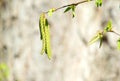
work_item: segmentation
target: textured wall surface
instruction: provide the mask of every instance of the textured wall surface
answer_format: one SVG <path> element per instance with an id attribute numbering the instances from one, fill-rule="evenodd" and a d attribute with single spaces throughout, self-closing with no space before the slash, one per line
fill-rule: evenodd
<path id="1" fill-rule="evenodd" d="M 94 3 L 95 2 L 91 2 L 79 5 L 76 9 L 76 17 L 72 19 L 70 12 L 63 14 L 64 9 L 58 11 L 53 14 L 53 16 L 48 18 L 51 28 L 50 27 L 51 33 L 52 58 L 52 60 L 48 60 L 47 55 L 40 55 L 40 52 L 42 43 L 40 39 L 39 28 L 39 19 L 40 13 L 54 7 L 59 7 L 63 5 L 79 1 L 81 0 L 24 0 L 0 0 L 0 61 L 5 62 L 9 65 L 10 71 L 10 75 L 7 81 L 120 81 L 120 52 L 116 48 L 116 41 L 118 37 L 114 34 L 107 35 L 101 48 L 98 48 L 99 44 L 100 43 L 96 43 L 90 46 L 87 45 L 88 42 L 92 37 L 98 30 L 103 28 L 109 19 L 112 19 L 114 29 L 119 33 L 120 27 L 120 0 L 104 0 L 103 6 L 97 9 Z"/>

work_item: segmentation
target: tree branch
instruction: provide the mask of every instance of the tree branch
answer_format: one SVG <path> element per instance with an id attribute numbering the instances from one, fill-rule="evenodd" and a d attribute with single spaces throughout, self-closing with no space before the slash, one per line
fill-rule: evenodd
<path id="1" fill-rule="evenodd" d="M 66 7 L 73 5 L 77 6 L 77 5 L 87 2 L 92 1 L 94 0 L 88 0 L 90 1 L 86 0 L 83 0 L 85 1 L 81 1 L 79 2 L 66 5 L 60 7 L 55 9 L 54 12 Z M 48 13 L 50 11 L 47 11 L 43 13 Z"/>

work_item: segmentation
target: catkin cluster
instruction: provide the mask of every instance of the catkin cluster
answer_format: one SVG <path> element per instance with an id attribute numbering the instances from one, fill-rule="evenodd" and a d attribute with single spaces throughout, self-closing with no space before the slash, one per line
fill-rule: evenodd
<path id="1" fill-rule="evenodd" d="M 44 13 L 43 12 L 40 16 L 39 23 L 40 34 L 40 38 L 42 41 L 42 47 L 41 54 L 45 54 L 43 53 L 45 52 L 50 60 L 51 56 L 51 52 L 50 41 L 50 31 L 48 21 L 46 18 Z"/>

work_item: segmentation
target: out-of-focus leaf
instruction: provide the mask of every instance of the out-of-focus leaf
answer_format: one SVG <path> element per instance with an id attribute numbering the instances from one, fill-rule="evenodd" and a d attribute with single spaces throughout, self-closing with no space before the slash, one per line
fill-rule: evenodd
<path id="1" fill-rule="evenodd" d="M 74 13 L 76 12 L 72 12 L 72 17 L 74 18 L 76 14 Z"/>
<path id="2" fill-rule="evenodd" d="M 120 37 L 117 41 L 117 49 L 120 50 Z"/>
<path id="3" fill-rule="evenodd" d="M 4 79 L 8 78 L 9 74 L 9 70 L 8 66 L 4 63 L 0 63 L 0 81 L 4 80 Z"/>
<path id="4" fill-rule="evenodd" d="M 100 0 L 95 0 L 95 3 L 97 7 L 101 7 L 102 6 L 102 2 L 104 1 Z"/>
<path id="5" fill-rule="evenodd" d="M 55 10 L 55 8 L 53 8 L 49 10 L 48 13 L 49 16 L 53 16 L 52 15 Z"/>
<path id="6" fill-rule="evenodd" d="M 99 40 L 99 36 L 98 35 L 94 36 L 89 42 L 89 46 L 90 45 L 94 43 L 98 40 Z"/>
<path id="7" fill-rule="evenodd" d="M 112 31 L 112 22 L 113 21 L 109 20 L 106 27 L 105 26 L 104 31 L 105 33 L 108 32 Z"/>
<path id="8" fill-rule="evenodd" d="M 98 47 L 101 47 L 102 43 L 103 36 L 102 32 L 98 32 L 97 35 L 96 35 L 89 41 L 89 45 L 90 45 L 94 43 L 99 40 L 100 40 L 100 46 Z"/>
<path id="9" fill-rule="evenodd" d="M 99 48 L 101 48 L 103 41 L 103 35 L 101 35 L 100 39 L 100 43 Z"/>

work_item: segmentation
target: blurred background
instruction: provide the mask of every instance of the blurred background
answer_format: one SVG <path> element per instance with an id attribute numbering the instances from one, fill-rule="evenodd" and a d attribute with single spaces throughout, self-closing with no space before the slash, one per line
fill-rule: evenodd
<path id="1" fill-rule="evenodd" d="M 0 0 L 0 81 L 120 81 L 120 51 L 117 50 L 117 46 L 116 42 L 119 37 L 113 33 L 109 33 L 104 39 L 103 44 L 101 48 L 99 48 L 99 41 L 89 46 L 88 42 L 96 33 L 99 29 L 103 29 L 110 18 L 113 23 L 113 29 L 120 33 L 120 0 L 103 0 L 103 5 L 99 8 L 96 7 L 94 1 L 82 4 L 77 6 L 76 10 L 76 14 L 75 18 L 72 18 L 71 12 L 63 13 L 65 9 L 62 9 L 55 12 L 52 17 L 48 17 L 50 25 L 51 38 L 52 58 L 51 60 L 48 59 L 46 54 L 40 56 L 41 46 L 42 48 L 42 43 L 40 39 L 39 24 L 39 17 L 41 12 L 49 10 L 51 8 L 57 8 L 64 5 L 79 1 L 81 0 Z"/>

